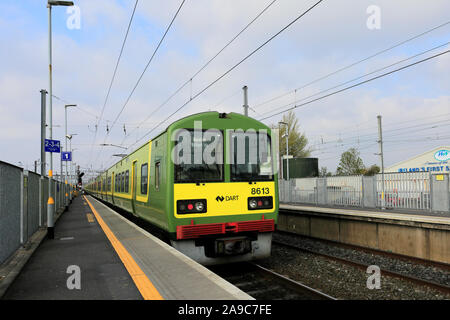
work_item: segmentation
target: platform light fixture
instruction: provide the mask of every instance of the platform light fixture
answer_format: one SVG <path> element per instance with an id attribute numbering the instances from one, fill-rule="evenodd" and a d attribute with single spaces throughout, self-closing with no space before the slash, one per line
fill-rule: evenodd
<path id="1" fill-rule="evenodd" d="M 68 151 L 68 147 L 67 144 L 68 144 L 67 140 L 73 138 L 71 137 L 73 136 L 67 134 L 67 108 L 71 107 L 75 107 L 78 105 L 74 104 L 68 104 L 64 106 L 65 110 L 65 149 L 66 153 Z M 72 194 L 71 192 L 67 193 L 66 191 L 66 195 L 67 195 L 65 198 L 66 204 L 65 202 L 66 208 L 68 205 L 70 200 L 71 202 L 72 198 Z M 66 181 L 66 186 L 67 184 L 69 170 L 68 169 L 69 165 L 66 161 L 65 166 L 65 176 L 64 180 Z"/>
<path id="2" fill-rule="evenodd" d="M 289 157 L 288 159 L 289 153 L 288 143 L 289 131 L 289 127 L 288 123 L 281 121 L 278 122 L 278 123 L 286 126 L 286 131 L 282 138 L 286 137 L 286 173 L 286 177 L 289 182 L 290 177 L 289 176 Z"/>

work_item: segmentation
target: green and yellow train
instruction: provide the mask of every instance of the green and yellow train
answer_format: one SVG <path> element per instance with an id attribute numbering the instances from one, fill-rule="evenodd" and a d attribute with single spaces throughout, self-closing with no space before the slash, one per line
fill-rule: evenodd
<path id="1" fill-rule="evenodd" d="M 235 113 L 204 112 L 183 118 L 169 125 L 166 130 L 118 162 L 86 185 L 85 190 L 92 195 L 147 221 L 165 232 L 173 247 L 200 263 L 207 265 L 260 259 L 270 255 L 272 235 L 277 223 L 278 209 L 278 193 L 277 174 L 275 169 L 276 157 L 273 151 L 271 129 L 257 120 Z"/>

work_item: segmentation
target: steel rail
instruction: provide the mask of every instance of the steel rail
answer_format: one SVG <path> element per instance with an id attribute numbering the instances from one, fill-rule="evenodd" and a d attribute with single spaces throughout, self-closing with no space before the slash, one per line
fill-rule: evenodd
<path id="1" fill-rule="evenodd" d="M 324 253 L 300 247 L 279 241 L 275 240 L 272 240 L 272 243 L 278 245 L 287 247 L 296 250 L 323 257 L 339 262 L 359 268 L 363 270 L 367 270 L 368 265 L 367 264 Z M 450 293 L 450 286 L 440 284 L 436 282 L 423 279 L 404 274 L 389 270 L 380 268 L 381 275 L 386 275 L 409 281 L 418 284 L 427 286 L 438 290 L 445 293 Z"/>

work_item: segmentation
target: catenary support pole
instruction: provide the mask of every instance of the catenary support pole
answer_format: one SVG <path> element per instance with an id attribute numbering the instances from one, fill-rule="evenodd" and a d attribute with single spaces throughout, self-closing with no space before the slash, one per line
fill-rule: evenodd
<path id="1" fill-rule="evenodd" d="M 47 91 L 42 89 L 41 91 L 40 89 L 41 97 L 41 160 L 40 158 L 41 164 L 41 169 L 40 173 L 42 178 L 45 177 L 46 168 L 45 167 L 46 158 L 45 149 L 46 127 L 46 97 Z"/>
<path id="2" fill-rule="evenodd" d="M 384 161 L 383 148 L 382 129 L 382 119 L 381 115 L 377 115 L 378 125 L 378 129 L 379 141 L 378 139 L 379 147 L 379 152 L 381 164 L 382 184 L 382 209 L 385 209 L 385 197 L 384 168 Z"/>
<path id="3" fill-rule="evenodd" d="M 54 211 L 55 203 L 54 203 L 52 183 L 53 177 L 53 156 L 50 152 L 50 157 L 49 180 L 49 195 L 47 203 L 47 235 L 49 239 L 54 239 Z M 48 28 L 49 60 L 49 139 L 52 139 L 52 33 L 51 16 L 52 6 L 48 4 Z"/>
<path id="4" fill-rule="evenodd" d="M 243 90 L 244 103 L 243 105 L 244 111 L 244 115 L 247 116 L 248 116 L 248 110 L 249 106 L 248 105 L 248 88 L 249 87 L 245 86 L 244 85 Z"/>

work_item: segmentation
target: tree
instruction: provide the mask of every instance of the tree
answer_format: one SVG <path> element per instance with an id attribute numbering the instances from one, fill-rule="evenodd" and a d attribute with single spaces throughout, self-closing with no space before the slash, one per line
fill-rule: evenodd
<path id="1" fill-rule="evenodd" d="M 308 140 L 305 135 L 300 132 L 299 124 L 294 112 L 290 111 L 288 114 L 283 116 L 282 121 L 288 124 L 288 130 L 289 134 L 288 139 L 289 155 L 290 155 L 296 158 L 302 158 L 310 156 L 311 150 L 307 148 Z M 280 125 L 279 140 L 279 146 L 280 156 L 286 155 L 286 137 L 283 137 L 286 131 L 286 125 Z M 279 125 L 272 125 L 272 128 L 277 128 Z"/>
<path id="2" fill-rule="evenodd" d="M 328 172 L 327 167 L 321 167 L 319 170 L 319 177 L 323 177 L 332 176 L 332 173 L 330 172 Z"/>
<path id="3" fill-rule="evenodd" d="M 379 173 L 381 171 L 380 167 L 375 164 L 368 168 L 365 168 L 363 174 L 366 176 L 372 176 Z"/>
<path id="4" fill-rule="evenodd" d="M 360 175 L 364 173 L 365 167 L 362 160 L 359 155 L 360 155 L 359 151 L 354 148 L 350 148 L 347 152 L 342 153 L 339 165 L 336 174 L 339 175 Z"/>

